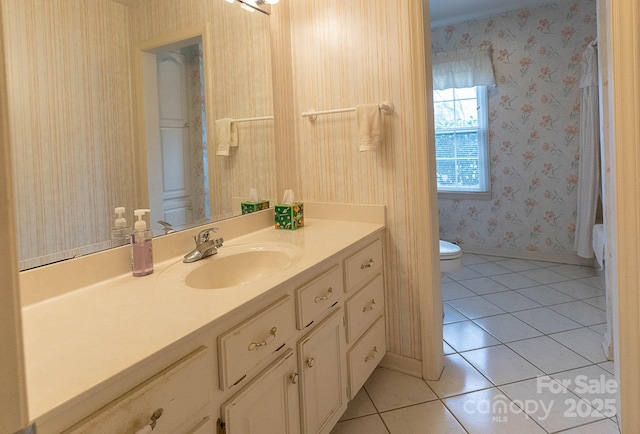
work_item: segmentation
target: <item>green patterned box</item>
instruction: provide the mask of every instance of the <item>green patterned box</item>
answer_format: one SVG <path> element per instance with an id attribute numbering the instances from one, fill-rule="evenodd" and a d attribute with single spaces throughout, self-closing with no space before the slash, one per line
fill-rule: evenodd
<path id="1" fill-rule="evenodd" d="M 278 229 L 294 230 L 304 226 L 304 206 L 302 202 L 297 202 L 293 204 L 275 204 L 275 228 Z"/>
<path id="2" fill-rule="evenodd" d="M 243 215 L 246 214 L 251 213 L 269 208 L 269 201 L 261 201 L 257 202 L 241 202 L 241 210 Z"/>

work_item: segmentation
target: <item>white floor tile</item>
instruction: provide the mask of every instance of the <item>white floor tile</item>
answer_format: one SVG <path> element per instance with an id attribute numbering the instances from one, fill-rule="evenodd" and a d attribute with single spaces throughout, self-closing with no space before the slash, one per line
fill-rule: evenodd
<path id="1" fill-rule="evenodd" d="M 513 315 L 531 326 L 545 334 L 547 334 L 579 328 L 581 327 L 581 325 L 546 307 L 539 308 L 530 310 L 514 312 Z"/>
<path id="2" fill-rule="evenodd" d="M 541 269 L 527 270 L 519 273 L 522 275 L 538 282 L 541 284 L 546 285 L 563 281 L 569 280 L 568 277 L 552 271 L 546 268 L 539 268 Z"/>
<path id="3" fill-rule="evenodd" d="M 341 420 L 347 420 L 370 415 L 377 414 L 377 411 L 368 395 L 363 387 L 356 395 L 353 400 L 349 402 L 347 409 L 341 418 Z"/>
<path id="4" fill-rule="evenodd" d="M 594 287 L 582 282 L 575 280 L 569 280 L 569 281 L 554 283 L 547 285 L 550 287 L 557 290 L 562 292 L 570 296 L 575 299 L 581 300 L 582 299 L 595 297 L 599 296 L 604 295 L 604 291 Z"/>
<path id="5" fill-rule="evenodd" d="M 467 280 L 472 278 L 483 277 L 475 271 L 471 270 L 468 266 L 464 266 L 459 270 L 450 274 L 448 277 L 455 281 Z M 464 253 L 463 256 L 464 259 Z"/>
<path id="6" fill-rule="evenodd" d="M 484 276 L 492 276 L 511 273 L 512 271 L 494 262 L 487 262 L 489 263 L 469 265 L 468 268 Z"/>
<path id="7" fill-rule="evenodd" d="M 489 262 L 488 260 L 479 255 L 474 254 L 470 253 L 464 253 L 462 256 L 462 261 L 464 265 L 469 265 Z"/>
<path id="8" fill-rule="evenodd" d="M 474 296 L 477 295 L 471 291 L 457 282 L 452 281 L 450 282 L 442 284 L 442 297 L 444 301 Z"/>
<path id="9" fill-rule="evenodd" d="M 538 265 L 532 263 L 528 261 L 520 259 L 507 259 L 496 262 L 496 264 L 500 265 L 514 272 L 524 271 L 539 268 Z"/>
<path id="10" fill-rule="evenodd" d="M 494 280 L 503 285 L 511 289 L 515 289 L 515 290 L 529 287 L 538 286 L 541 284 L 534 280 L 528 278 L 520 274 L 516 273 L 492 276 L 492 280 Z"/>
<path id="11" fill-rule="evenodd" d="M 523 410 L 518 407 L 504 394 L 497 388 L 493 388 L 445 399 L 444 403 L 470 434 L 483 434 L 487 433 L 498 434 L 527 434 L 546 433 L 543 429 L 534 422 Z"/>
<path id="12" fill-rule="evenodd" d="M 586 327 L 578 329 L 562 332 L 548 336 L 576 352 L 594 363 L 601 363 L 606 361 L 606 359 L 602 345 L 603 340 L 603 336 Z"/>
<path id="13" fill-rule="evenodd" d="M 379 412 L 390 410 L 437 399 L 435 394 L 422 379 L 394 371 L 384 368 L 377 368 L 365 384 L 365 388 L 372 401 Z"/>
<path id="14" fill-rule="evenodd" d="M 620 432 L 616 423 L 609 419 L 605 419 L 597 422 L 581 426 L 568 430 L 561 432 L 564 434 L 619 434 Z"/>
<path id="15" fill-rule="evenodd" d="M 618 384 L 614 376 L 599 366 L 593 365 L 550 375 L 555 379 L 565 385 L 570 390 L 595 408 L 607 417 L 612 417 L 616 415 L 616 411 Z"/>
<path id="16" fill-rule="evenodd" d="M 606 297 L 603 295 L 598 297 L 583 299 L 582 301 L 595 307 L 604 311 L 606 311 Z"/>
<path id="17" fill-rule="evenodd" d="M 566 390 L 560 391 L 561 386 L 556 382 L 548 377 L 540 377 L 499 387 L 509 398 L 520 403 L 525 411 L 540 425 L 549 432 L 556 432 L 599 420 L 605 417 L 571 392 Z M 552 383 L 556 388 L 547 386 Z"/>
<path id="18" fill-rule="evenodd" d="M 441 398 L 479 390 L 492 387 L 492 384 L 478 372 L 475 368 L 459 355 L 455 354 L 444 357 L 444 368 L 439 381 L 427 381 L 427 383 L 436 394 Z"/>
<path id="19" fill-rule="evenodd" d="M 503 343 L 511 342 L 534 337 L 542 335 L 541 333 L 513 316 L 509 314 L 503 314 L 474 320 L 474 322 Z"/>
<path id="20" fill-rule="evenodd" d="M 544 306 L 546 306 L 568 302 L 575 301 L 575 299 L 564 293 L 544 285 L 517 290 L 516 292 L 526 297 L 531 299 Z"/>
<path id="21" fill-rule="evenodd" d="M 505 313 L 502 309 L 496 306 L 490 302 L 479 296 L 472 297 L 461 299 L 451 300 L 447 303 L 468 318 L 472 319 Z"/>
<path id="22" fill-rule="evenodd" d="M 608 361 L 600 363 L 597 365 L 604 369 L 611 374 L 614 374 L 615 376 L 615 369 L 614 362 L 612 361 Z"/>
<path id="23" fill-rule="evenodd" d="M 467 318 L 448 304 L 445 301 L 443 304 L 444 316 L 443 320 L 444 324 L 463 321 L 468 320 Z"/>
<path id="24" fill-rule="evenodd" d="M 599 289 L 604 290 L 605 288 L 603 280 L 604 279 L 600 276 L 594 276 L 590 277 L 581 279 L 578 279 L 579 281 L 587 284 Z"/>
<path id="25" fill-rule="evenodd" d="M 573 302 L 550 306 L 549 308 L 585 326 L 589 326 L 604 323 L 606 323 L 606 312 L 581 301 Z"/>
<path id="26" fill-rule="evenodd" d="M 546 336 L 542 336 L 535 338 L 511 343 L 508 346 L 539 369 L 548 374 L 554 373 L 584 366 L 591 365 L 591 362 L 554 340 Z"/>
<path id="27" fill-rule="evenodd" d="M 381 418 L 377 413 L 375 415 L 339 422 L 329 434 L 389 434 L 389 432 L 386 428 Z"/>
<path id="28" fill-rule="evenodd" d="M 505 291 L 509 291 L 511 289 L 506 287 L 487 277 L 480 277 L 482 278 L 469 279 L 461 282 L 461 284 L 472 291 L 478 295 L 482 295 L 499 292 Z"/>
<path id="29" fill-rule="evenodd" d="M 548 269 L 571 278 L 576 279 L 594 276 L 597 274 L 593 267 L 589 266 L 584 266 L 568 264 L 563 264 L 561 265 L 553 266 L 548 268 Z"/>
<path id="30" fill-rule="evenodd" d="M 454 354 L 455 352 L 455 350 L 444 341 L 443 342 L 443 354 L 445 355 Z"/>
<path id="31" fill-rule="evenodd" d="M 534 366 L 505 345 L 490 347 L 463 353 L 462 356 L 466 359 L 487 378 L 496 385 L 500 385 L 535 377 L 539 375 L 543 375 L 543 372 Z"/>
<path id="32" fill-rule="evenodd" d="M 465 431 L 444 405 L 439 401 L 435 401 L 383 413 L 381 415 L 391 434 L 410 434 L 443 433 L 451 434 L 460 433 L 465 433 Z"/>
<path id="33" fill-rule="evenodd" d="M 500 344 L 500 342 L 471 321 L 467 321 L 456 323 L 443 325 L 443 330 L 444 340 L 455 350 L 459 352 Z"/>
<path id="34" fill-rule="evenodd" d="M 484 298 L 507 312 L 512 312 L 531 309 L 541 307 L 540 304 L 528 298 L 521 295 L 514 291 L 508 291 L 510 292 L 491 294 L 485 295 Z"/>

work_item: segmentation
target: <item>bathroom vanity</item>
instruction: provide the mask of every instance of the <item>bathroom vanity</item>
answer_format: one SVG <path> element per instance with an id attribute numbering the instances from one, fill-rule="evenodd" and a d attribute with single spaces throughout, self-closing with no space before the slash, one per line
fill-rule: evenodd
<path id="1" fill-rule="evenodd" d="M 139 279 L 124 274 L 24 307 L 23 313 L 29 409 L 39 433 L 239 433 L 328 433 L 385 354 L 383 234 L 385 229 L 383 207 L 372 207 L 342 220 L 326 217 L 325 208 L 308 206 L 304 229 L 281 232 L 270 226 L 227 239 L 223 222 L 217 225 L 226 240 L 217 255 L 191 264 L 183 264 L 180 255 L 157 264 L 153 274 Z M 227 269 L 230 281 L 221 276 Z M 174 234 L 176 240 L 189 234 Z"/>

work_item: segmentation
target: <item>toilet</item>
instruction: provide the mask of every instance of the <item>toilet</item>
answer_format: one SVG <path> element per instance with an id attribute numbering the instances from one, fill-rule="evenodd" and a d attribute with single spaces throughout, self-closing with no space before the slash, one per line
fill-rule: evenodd
<path id="1" fill-rule="evenodd" d="M 443 277 L 458 270 L 462 267 L 462 251 L 460 247 L 447 241 L 439 240 L 440 258 L 440 263 L 441 275 Z"/>

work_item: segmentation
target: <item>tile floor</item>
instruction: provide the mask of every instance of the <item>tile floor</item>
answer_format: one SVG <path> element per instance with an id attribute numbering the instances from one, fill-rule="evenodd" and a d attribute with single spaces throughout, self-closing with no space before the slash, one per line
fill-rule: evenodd
<path id="1" fill-rule="evenodd" d="M 480 255 L 464 254 L 464 268 L 443 279 L 445 368 L 439 381 L 427 381 L 383 368 L 378 368 L 352 402 L 331 434 L 523 433 L 619 433 L 615 416 L 615 391 L 617 387 L 613 373 L 613 363 L 605 359 L 601 344 L 606 321 L 604 292 L 593 268 Z"/>

